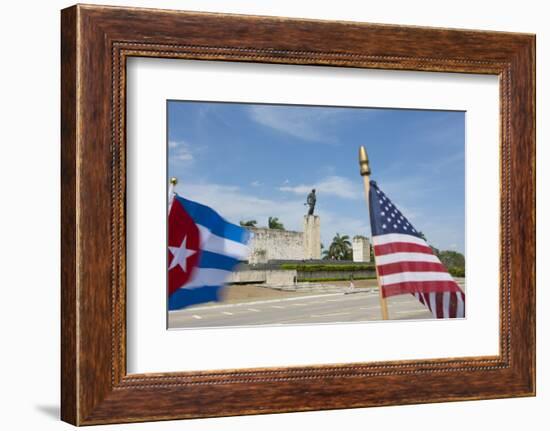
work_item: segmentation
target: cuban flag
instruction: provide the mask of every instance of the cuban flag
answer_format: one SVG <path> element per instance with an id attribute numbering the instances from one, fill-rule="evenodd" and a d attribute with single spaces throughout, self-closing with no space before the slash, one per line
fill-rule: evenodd
<path id="1" fill-rule="evenodd" d="M 249 231 L 224 219 L 210 207 L 191 201 L 174 193 L 170 196 L 168 222 L 168 310 L 175 310 L 201 303 L 219 300 L 220 290 L 237 264 L 248 257 L 250 251 L 247 245 L 250 237 Z"/>
<path id="2" fill-rule="evenodd" d="M 465 295 L 457 283 L 434 253 L 431 248 L 412 224 L 378 186 L 375 181 L 370 181 L 369 205 L 375 260 L 382 296 L 386 297 L 409 293 L 413 295 L 432 312 L 433 316 L 437 318 L 463 318 L 465 314 Z"/>

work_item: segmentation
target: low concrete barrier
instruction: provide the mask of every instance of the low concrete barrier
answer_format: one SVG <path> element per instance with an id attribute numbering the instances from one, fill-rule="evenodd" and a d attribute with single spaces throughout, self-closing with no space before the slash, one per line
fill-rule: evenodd
<path id="1" fill-rule="evenodd" d="M 270 270 L 266 272 L 266 284 L 271 286 L 282 285 L 292 285 L 296 283 L 297 279 L 297 270 Z"/>
<path id="2" fill-rule="evenodd" d="M 228 282 L 235 284 L 246 284 L 259 283 L 257 284 L 265 283 L 269 285 L 292 285 L 297 279 L 297 270 L 276 270 L 266 269 L 264 270 L 245 270 L 233 272 Z"/>

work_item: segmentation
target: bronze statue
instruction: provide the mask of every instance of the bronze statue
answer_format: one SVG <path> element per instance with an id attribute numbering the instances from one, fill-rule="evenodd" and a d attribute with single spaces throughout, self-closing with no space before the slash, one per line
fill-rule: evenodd
<path id="1" fill-rule="evenodd" d="M 308 215 L 308 216 L 312 216 L 314 213 L 314 211 L 316 203 L 316 198 L 315 189 L 311 189 L 313 190 L 308 194 L 306 204 L 307 205 L 309 206 Z"/>

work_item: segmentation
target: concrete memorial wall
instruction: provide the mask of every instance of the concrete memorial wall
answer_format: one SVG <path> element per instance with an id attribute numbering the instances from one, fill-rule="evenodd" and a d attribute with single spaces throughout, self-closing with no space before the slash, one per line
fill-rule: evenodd
<path id="1" fill-rule="evenodd" d="M 302 232 L 264 228 L 247 228 L 252 232 L 253 236 L 250 243 L 251 251 L 249 259 L 249 264 L 266 263 L 270 260 L 304 260 L 304 236 Z"/>

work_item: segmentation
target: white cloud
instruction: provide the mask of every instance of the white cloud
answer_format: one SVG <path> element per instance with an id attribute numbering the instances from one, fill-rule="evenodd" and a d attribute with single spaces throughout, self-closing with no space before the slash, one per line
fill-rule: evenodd
<path id="1" fill-rule="evenodd" d="M 177 187 L 177 192 L 188 198 L 212 207 L 224 217 L 233 223 L 237 223 L 242 220 L 249 220 L 253 219 L 258 221 L 258 226 L 266 226 L 268 217 L 273 216 L 278 217 L 288 230 L 303 231 L 303 220 L 306 210 L 302 199 L 283 199 L 279 200 L 269 199 L 246 193 L 238 187 L 218 184 L 201 183 L 197 184 L 189 183 L 179 183 Z M 368 215 L 366 210 L 356 218 L 346 217 L 321 209 L 318 213 L 321 219 L 321 229 L 322 241 L 327 247 L 336 233 L 346 234 L 352 237 L 360 234 L 364 235 L 369 234 L 368 221 Z"/>
<path id="2" fill-rule="evenodd" d="M 259 187 L 259 186 L 263 185 L 261 182 L 256 180 L 256 181 L 251 182 L 251 186 L 255 187 Z"/>
<path id="3" fill-rule="evenodd" d="M 184 196 L 212 207 L 224 217 L 235 223 L 243 220 L 256 219 L 259 226 L 265 226 L 269 216 L 278 217 L 284 224 L 287 229 L 294 230 L 301 230 L 303 216 L 305 212 L 302 200 L 283 200 L 279 201 L 267 199 L 243 192 L 239 187 L 218 184 L 198 183 L 200 184 L 185 183 L 177 186 L 177 191 Z"/>
<path id="4" fill-rule="evenodd" d="M 306 212 L 304 204 L 305 196 L 300 195 L 289 199 L 282 198 L 278 199 L 263 197 L 259 191 L 255 193 L 245 192 L 241 187 L 220 184 L 204 183 L 180 182 L 176 187 L 178 192 L 188 198 L 212 207 L 228 220 L 234 223 L 244 220 L 258 220 L 258 226 L 266 226 L 268 217 L 273 216 L 278 217 L 288 230 L 303 231 L 303 218 Z M 321 239 L 326 248 L 336 233 L 352 237 L 356 235 L 370 235 L 370 224 L 366 205 L 355 213 L 345 215 L 338 211 L 327 209 L 322 205 L 316 213 L 321 217 Z M 452 249 L 463 250 L 463 240 L 462 233 L 452 228 L 456 223 L 449 224 L 450 220 L 446 217 L 442 219 L 431 218 L 427 219 L 418 212 L 399 204 L 399 200 L 393 200 L 403 212 L 415 225 L 419 229 L 426 233 L 431 244 L 442 249 Z M 357 194 L 357 199 L 363 199 L 362 188 L 359 182 Z M 418 224 L 412 220 L 417 218 Z M 308 185 L 307 193 L 311 190 Z"/>
<path id="5" fill-rule="evenodd" d="M 266 226 L 269 216 L 278 217 L 288 230 L 302 231 L 304 216 L 306 212 L 304 191 L 309 193 L 311 185 L 298 187 L 308 187 L 304 189 L 296 188 L 288 198 L 277 199 L 264 197 L 258 190 L 257 194 L 246 192 L 239 187 L 221 184 L 182 182 L 176 186 L 177 192 L 188 198 L 212 207 L 228 220 L 234 223 L 238 223 L 242 220 L 258 220 L 258 226 Z M 431 244 L 443 249 L 450 249 L 463 250 L 463 239 L 461 231 L 456 229 L 456 222 L 447 218 L 425 218 L 417 207 L 400 204 L 401 200 L 391 198 L 399 208 L 415 225 L 419 229 L 426 233 Z M 327 247 L 337 233 L 352 237 L 356 235 L 365 235 L 370 236 L 370 223 L 366 205 L 355 213 L 345 213 L 341 211 L 330 210 L 322 206 L 315 212 L 321 217 L 321 241 Z M 355 190 L 358 199 L 363 199 L 363 190 L 361 184 L 354 184 Z M 341 183 L 349 185 L 351 181 L 347 180 Z"/>
<path id="6" fill-rule="evenodd" d="M 169 155 L 170 159 L 181 162 L 189 163 L 193 161 L 194 157 L 191 151 L 191 146 L 187 142 L 183 141 L 177 141 L 171 140 L 168 144 L 170 150 L 171 150 Z"/>
<path id="7" fill-rule="evenodd" d="M 289 192 L 300 195 L 307 195 L 312 189 L 316 189 L 317 195 L 328 195 L 335 196 L 346 199 L 359 199 L 363 197 L 361 181 L 352 181 L 347 178 L 339 176 L 329 176 L 315 183 L 309 184 L 303 184 L 295 186 L 283 186 L 279 187 L 279 190 L 285 192 Z"/>
<path id="8" fill-rule="evenodd" d="M 262 105 L 249 106 L 250 119 L 262 125 L 283 133 L 293 136 L 306 141 L 333 143 L 337 142 L 337 138 L 326 131 L 327 121 L 339 114 L 338 108 L 313 108 L 307 109 L 300 107 L 285 107 Z"/>

